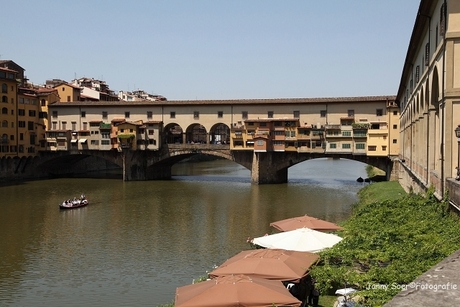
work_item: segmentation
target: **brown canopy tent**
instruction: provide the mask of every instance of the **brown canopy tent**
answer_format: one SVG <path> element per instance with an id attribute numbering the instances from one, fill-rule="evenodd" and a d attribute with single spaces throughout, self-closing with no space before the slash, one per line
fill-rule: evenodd
<path id="1" fill-rule="evenodd" d="M 269 225 L 281 231 L 288 231 L 297 229 L 302 228 L 309 228 L 315 230 L 324 232 L 342 230 L 342 228 L 336 224 L 313 217 L 306 215 L 303 216 L 295 217 L 273 222 Z"/>
<path id="2" fill-rule="evenodd" d="M 198 283 L 177 288 L 175 299 L 175 307 L 235 307 L 239 306 L 258 307 L 269 307 L 276 306 L 299 307 L 302 303 L 294 297 L 293 297 L 280 281 L 270 280 L 242 275 L 232 275 L 228 276 L 224 276 Z"/>
<path id="3" fill-rule="evenodd" d="M 310 267 L 319 259 L 319 255 L 309 252 L 291 251 L 280 249 L 256 249 L 243 251 L 229 259 L 209 274 L 210 278 L 221 276 L 236 274 L 240 274 L 273 280 L 298 282 L 301 278 L 306 276 Z"/>

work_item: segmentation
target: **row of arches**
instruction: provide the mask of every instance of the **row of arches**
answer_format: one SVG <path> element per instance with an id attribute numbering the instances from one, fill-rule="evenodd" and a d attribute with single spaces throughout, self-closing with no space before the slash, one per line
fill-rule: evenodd
<path id="1" fill-rule="evenodd" d="M 434 177 L 441 178 L 442 166 L 441 164 L 443 152 L 442 143 L 443 136 L 442 117 L 443 110 L 441 106 L 440 88 L 440 81 L 437 64 L 438 63 L 434 63 L 431 70 L 426 75 L 424 80 L 419 85 L 411 96 L 407 103 L 403 107 L 400 120 L 401 128 L 401 154 L 403 159 L 408 161 L 408 165 L 413 172 L 427 184 L 433 184 Z M 438 191 L 443 190 L 439 183 L 435 184 Z"/>
<path id="2" fill-rule="evenodd" d="M 220 123 L 213 125 L 209 131 L 202 125 L 198 123 L 189 125 L 185 130 L 179 125 L 175 123 L 170 123 L 164 127 L 163 131 L 164 135 L 164 142 L 168 144 L 229 144 L 230 140 L 230 128 L 226 124 Z"/>

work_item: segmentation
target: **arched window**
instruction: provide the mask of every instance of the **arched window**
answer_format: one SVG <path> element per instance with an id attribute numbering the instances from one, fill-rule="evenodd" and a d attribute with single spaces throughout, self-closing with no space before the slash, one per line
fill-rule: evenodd
<path id="1" fill-rule="evenodd" d="M 1 139 L 2 143 L 7 143 L 8 141 L 8 135 L 7 134 L 3 134 Z"/>
<path id="2" fill-rule="evenodd" d="M 8 97 L 4 95 L 2 97 L 2 102 L 7 103 L 8 103 Z"/>
<path id="3" fill-rule="evenodd" d="M 7 128 L 8 128 L 8 121 L 4 120 L 3 122 L 2 120 L 2 127 Z"/>
<path id="4" fill-rule="evenodd" d="M 5 106 L 3 109 L 2 107 L 2 114 L 8 114 L 8 110 Z"/>
<path id="5" fill-rule="evenodd" d="M 8 93 L 8 89 L 7 84 L 3 83 L 2 86 L 2 93 Z"/>

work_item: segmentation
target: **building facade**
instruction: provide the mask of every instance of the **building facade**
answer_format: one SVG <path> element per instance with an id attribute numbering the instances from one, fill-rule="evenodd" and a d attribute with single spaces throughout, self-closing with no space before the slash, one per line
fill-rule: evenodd
<path id="1" fill-rule="evenodd" d="M 438 196 L 442 197 L 446 189 L 446 179 L 457 177 L 458 156 L 458 144 L 455 130 L 460 123 L 460 1 L 440 0 L 434 1 L 422 0 L 419 7 L 405 60 L 396 100 L 401 109 L 400 154 L 400 183 L 408 191 L 423 192 L 430 187 L 434 188 Z"/>

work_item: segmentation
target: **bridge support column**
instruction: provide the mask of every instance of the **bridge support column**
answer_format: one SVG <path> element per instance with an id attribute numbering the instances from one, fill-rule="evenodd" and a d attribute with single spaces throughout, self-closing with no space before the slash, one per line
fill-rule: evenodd
<path id="1" fill-rule="evenodd" d="M 123 181 L 135 181 L 146 180 L 146 160 L 144 156 L 139 154 L 137 151 L 133 151 L 125 149 L 124 148 L 122 152 L 123 172 Z"/>
<path id="2" fill-rule="evenodd" d="M 277 165 L 275 157 L 276 152 L 254 152 L 253 157 L 251 173 L 251 182 L 255 184 L 265 184 L 286 183 L 288 180 L 288 173 L 287 168 L 277 169 Z"/>

